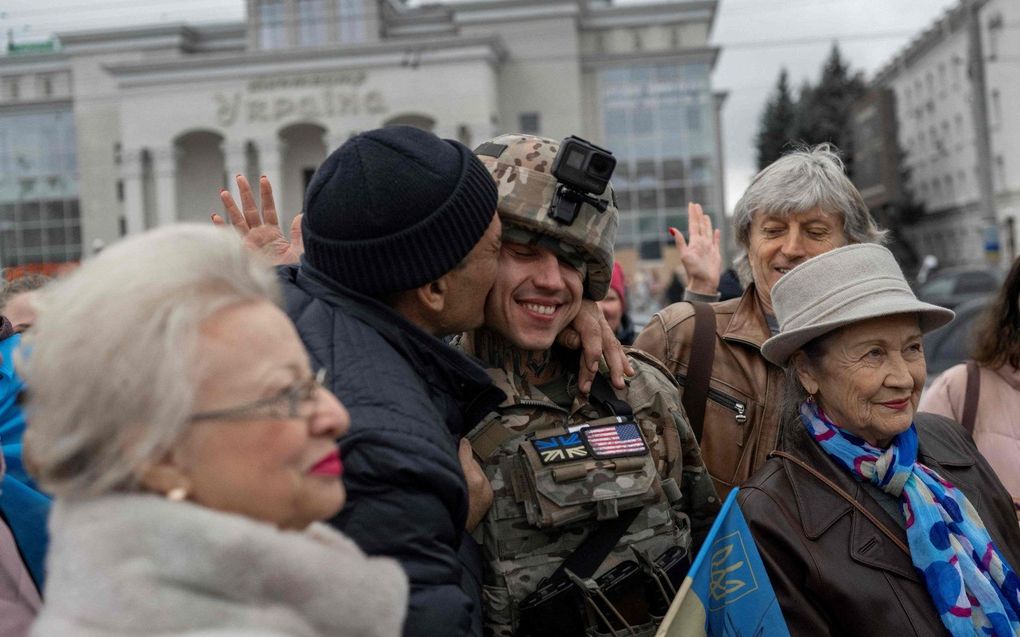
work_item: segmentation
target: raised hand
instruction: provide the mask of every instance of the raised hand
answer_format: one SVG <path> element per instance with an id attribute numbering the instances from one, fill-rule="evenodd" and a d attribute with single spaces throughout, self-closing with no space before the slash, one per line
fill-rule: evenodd
<path id="1" fill-rule="evenodd" d="M 668 228 L 672 235 L 682 263 L 688 274 L 688 289 L 699 294 L 712 295 L 717 293 L 722 267 L 722 260 L 720 250 L 720 229 L 713 230 L 711 217 L 704 213 L 700 204 L 688 203 L 688 241 L 677 228 Z"/>
<path id="2" fill-rule="evenodd" d="M 248 248 L 264 255 L 275 265 L 280 265 L 297 263 L 304 251 L 301 230 L 302 214 L 296 215 L 290 227 L 290 241 L 285 237 L 280 227 L 271 185 L 267 177 L 262 176 L 259 181 L 262 208 L 261 212 L 256 204 L 251 187 L 245 176 L 238 174 L 236 178 L 241 204 L 240 209 L 227 189 L 220 190 L 220 199 L 231 224 L 241 237 Z M 214 224 L 225 227 L 228 223 L 218 214 L 212 213 L 211 217 Z"/>

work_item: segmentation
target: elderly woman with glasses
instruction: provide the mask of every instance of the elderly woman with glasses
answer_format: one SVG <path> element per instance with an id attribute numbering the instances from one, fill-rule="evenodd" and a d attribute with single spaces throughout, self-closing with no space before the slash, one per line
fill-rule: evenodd
<path id="1" fill-rule="evenodd" d="M 54 495 L 45 603 L 31 634 L 90 636 L 123 635 L 399 635 L 406 604 L 407 582 L 398 565 L 386 559 L 368 558 L 343 535 L 318 522 L 337 513 L 345 499 L 336 440 L 350 427 L 346 410 L 321 384 L 291 323 L 278 307 L 274 273 L 254 261 L 229 232 L 195 225 L 160 229 L 113 246 L 43 293 L 24 368 L 28 388 L 26 457 L 41 486 Z"/>
<path id="2" fill-rule="evenodd" d="M 1015 637 L 1020 634 L 1020 580 L 1015 569 L 1020 563 L 1020 533 L 1007 492 L 961 426 L 943 417 L 916 412 L 926 373 L 921 334 L 951 321 L 953 312 L 917 301 L 890 252 L 876 244 L 843 247 L 813 258 L 791 270 L 771 290 L 780 330 L 761 347 L 765 359 L 786 369 L 788 397 L 779 448 L 741 490 L 740 501 L 793 636 L 844 635 L 934 635 Z"/>

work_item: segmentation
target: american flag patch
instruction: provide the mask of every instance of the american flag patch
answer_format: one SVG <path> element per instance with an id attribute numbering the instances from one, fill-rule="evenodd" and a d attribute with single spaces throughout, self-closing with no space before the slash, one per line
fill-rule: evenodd
<path id="1" fill-rule="evenodd" d="M 587 458 L 589 454 L 579 433 L 570 433 L 568 434 L 548 437 L 533 440 L 532 443 L 539 455 L 543 465 Z"/>
<path id="2" fill-rule="evenodd" d="M 620 424 L 594 427 L 589 427 L 580 433 L 584 436 L 593 457 L 600 459 L 626 456 L 643 455 L 647 454 L 648 450 L 637 425 L 633 423 Z"/>

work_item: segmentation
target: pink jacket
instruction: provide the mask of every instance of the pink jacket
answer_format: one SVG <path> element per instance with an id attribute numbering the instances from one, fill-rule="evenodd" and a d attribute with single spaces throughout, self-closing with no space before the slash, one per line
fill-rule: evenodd
<path id="1" fill-rule="evenodd" d="M 41 606 L 40 596 L 30 575 L 23 562 L 12 535 L 5 522 L 0 519 L 0 635 L 7 637 L 20 637 L 27 634 L 29 628 Z"/>
<path id="2" fill-rule="evenodd" d="M 1020 503 L 1020 371 L 1008 365 L 998 369 L 980 368 L 980 391 L 973 436 L 978 448 L 996 472 L 1016 503 Z M 920 401 L 919 410 L 940 414 L 959 421 L 963 414 L 967 375 L 965 363 L 951 368 L 935 379 L 930 387 L 925 390 Z"/>

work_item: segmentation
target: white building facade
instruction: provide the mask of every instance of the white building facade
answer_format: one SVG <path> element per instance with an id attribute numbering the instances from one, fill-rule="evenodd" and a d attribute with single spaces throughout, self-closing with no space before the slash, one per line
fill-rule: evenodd
<path id="1" fill-rule="evenodd" d="M 0 56 L 0 159 L 17 168 L 20 155 L 40 142 L 24 138 L 25 117 L 44 117 L 36 126 L 52 158 L 31 177 L 4 170 L 0 174 L 0 259 L 3 265 L 78 258 L 93 244 L 175 221 L 208 221 L 221 188 L 233 188 L 234 174 L 270 177 L 284 224 L 300 209 L 305 185 L 328 152 L 359 131 L 399 123 L 413 124 L 472 146 L 500 132 L 530 132 L 556 138 L 577 134 L 612 149 L 619 161 L 614 181 L 622 211 L 620 254 L 650 261 L 661 259 L 668 225 L 684 226 L 687 201 L 700 201 L 720 219 L 723 208 L 718 96 L 711 90 L 710 75 L 719 51 L 708 42 L 718 0 L 679 0 L 619 8 L 603 0 L 487 0 L 409 7 L 401 0 L 247 0 L 247 22 L 209 26 L 169 25 L 59 34 L 58 52 Z M 74 214 L 60 216 L 78 253 L 31 235 L 26 219 L 58 196 Z M 41 92 L 50 76 L 49 94 L 27 96 L 25 85 Z M 62 184 L 60 192 L 37 191 L 51 182 Z"/>
<path id="2" fill-rule="evenodd" d="M 875 83 L 894 91 L 899 142 L 910 174 L 906 186 L 925 207 L 925 214 L 918 224 L 905 228 L 905 236 L 920 254 L 934 254 L 943 265 L 981 264 L 990 260 L 1005 265 L 1017 254 L 1015 221 L 1020 215 L 1020 6 L 1015 0 L 976 0 L 981 53 L 979 59 L 985 79 L 985 114 L 978 114 L 975 108 L 975 84 L 970 67 L 969 0 L 964 0 L 946 13 L 879 72 Z M 992 177 L 994 220 L 981 207 L 982 167 L 979 159 L 982 118 L 987 122 L 990 140 L 988 169 Z"/>

